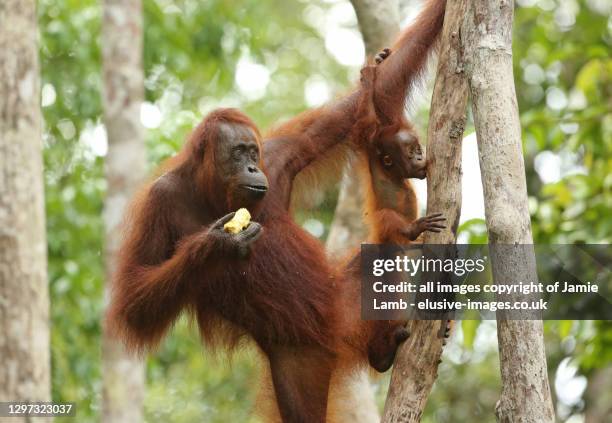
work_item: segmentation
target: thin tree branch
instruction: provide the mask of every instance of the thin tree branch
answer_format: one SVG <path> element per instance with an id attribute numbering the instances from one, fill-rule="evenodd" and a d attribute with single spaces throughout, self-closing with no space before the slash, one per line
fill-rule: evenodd
<path id="1" fill-rule="evenodd" d="M 455 244 L 461 206 L 461 142 L 466 120 L 467 92 L 467 84 L 463 70 L 463 62 L 460 43 L 460 28 L 466 8 L 467 0 L 447 1 L 445 18 L 441 41 L 436 81 L 433 94 L 428 131 L 428 191 L 427 214 L 442 212 L 447 219 L 448 228 L 440 233 L 425 233 L 424 244 Z M 434 382 L 437 377 L 437 370 L 442 352 L 446 321 L 434 320 L 414 320 L 410 324 L 411 337 L 401 347 L 395 360 L 390 387 L 383 415 L 383 422 L 418 422 L 421 418 Z"/>

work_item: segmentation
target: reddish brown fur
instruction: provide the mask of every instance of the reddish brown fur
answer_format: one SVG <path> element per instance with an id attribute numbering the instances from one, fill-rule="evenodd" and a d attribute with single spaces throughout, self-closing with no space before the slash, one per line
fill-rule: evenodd
<path id="1" fill-rule="evenodd" d="M 358 142 L 365 154 L 360 155 L 356 168 L 364 182 L 365 194 L 364 216 L 370 228 L 368 242 L 373 243 L 408 244 L 414 242 L 402 235 L 399 231 L 418 218 L 418 206 L 415 192 L 409 179 L 397 180 L 388 175 L 381 165 L 377 153 L 382 139 L 391 138 L 400 131 L 404 130 L 417 137 L 412 125 L 406 118 L 403 112 L 399 113 L 390 105 L 397 99 L 393 96 L 377 95 L 376 89 L 380 86 L 377 79 L 384 71 L 383 65 L 392 59 L 388 58 L 380 65 L 370 65 L 363 68 L 361 74 L 362 95 L 357 106 L 357 121 L 353 128 L 353 136 Z M 409 29 L 400 37 L 400 41 L 408 39 L 413 30 Z M 401 41 L 395 45 L 401 48 Z"/>
<path id="2" fill-rule="evenodd" d="M 352 367 L 364 358 L 373 342 L 383 342 L 377 349 L 396 348 L 395 344 L 387 346 L 389 336 L 378 323 L 363 323 L 359 317 L 359 291 L 351 266 L 340 269 L 329 264 L 322 245 L 294 222 L 289 213 L 289 204 L 296 176 L 315 168 L 332 152 L 361 136 L 352 132 L 363 92 L 358 89 L 351 94 L 323 108 L 308 112 L 273 130 L 261 146 L 263 151 L 261 167 L 269 181 L 269 191 L 257 205 L 249 208 L 253 217 L 264 229 L 247 259 L 238 259 L 226 254 L 222 244 L 211 235 L 210 228 L 215 221 L 239 206 L 228 202 L 229 194 L 219 182 L 215 156 L 221 122 L 247 126 L 261 139 L 255 125 L 238 110 L 221 109 L 209 114 L 194 131 L 180 153 L 166 165 L 167 172 L 146 187 L 133 204 L 119 258 L 108 315 L 108 328 L 117 334 L 133 349 L 141 351 L 155 347 L 184 308 L 196 316 L 202 338 L 210 344 L 232 347 L 243 337 L 253 339 L 269 359 L 276 395 L 285 421 L 324 421 L 329 381 L 334 369 Z M 422 67 L 441 27 L 445 1 L 430 0 L 417 22 L 406 31 L 391 58 L 381 65 L 373 100 L 387 130 L 403 119 L 401 112 L 407 89 Z"/>
<path id="3" fill-rule="evenodd" d="M 426 0 L 422 11 L 412 24 L 404 30 L 393 45 L 391 56 L 377 67 L 377 76 L 372 94 L 372 100 L 375 105 L 378 122 L 378 135 L 395 133 L 403 128 L 411 128 L 404 116 L 404 107 L 408 90 L 419 80 L 442 26 L 446 0 Z M 354 157 L 347 143 L 340 143 L 313 162 L 309 163 L 295 178 L 292 193 L 295 205 L 307 204 L 313 190 L 324 188 L 338 181 L 347 162 Z M 358 109 L 365 104 L 367 108 L 370 98 L 358 92 L 354 92 L 335 104 L 309 111 L 273 129 L 269 135 L 273 137 L 286 135 L 304 126 L 304 122 L 317 122 L 319 116 L 327 114 L 330 108 L 342 103 L 345 107 L 343 113 L 335 123 L 340 123 L 339 128 L 327 127 L 331 138 L 342 132 L 336 129 L 348 130 L 343 125 L 347 121 L 346 117 L 362 114 L 363 110 Z M 372 122 L 363 121 L 355 127 L 354 122 L 351 128 L 366 128 L 366 134 L 371 134 Z M 364 140 L 364 134 L 360 134 L 358 140 Z"/>
<path id="4" fill-rule="evenodd" d="M 415 191 L 410 180 L 404 180 L 400 185 L 386 177 L 380 168 L 371 161 L 367 164 L 363 164 L 362 174 L 366 189 L 366 199 L 364 215 L 370 228 L 368 242 L 376 244 L 383 243 L 402 245 L 415 242 L 408 239 L 400 234 L 400 229 L 406 228 L 409 224 L 418 218 L 418 205 Z"/>

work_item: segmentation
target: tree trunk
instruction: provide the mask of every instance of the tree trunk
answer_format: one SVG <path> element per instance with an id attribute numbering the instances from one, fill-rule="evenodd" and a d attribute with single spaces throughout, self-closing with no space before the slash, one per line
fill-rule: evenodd
<path id="1" fill-rule="evenodd" d="M 0 401 L 50 401 L 50 361 L 49 308 L 44 203 L 39 70 L 37 37 L 38 33 L 35 0 L 4 0 L 0 5 L 0 335 Z M 14 422 L 30 422 L 30 418 L 13 418 Z"/>
<path id="2" fill-rule="evenodd" d="M 427 156 L 428 162 L 428 191 L 427 214 L 442 212 L 447 219 L 448 228 L 440 233 L 425 232 L 424 244 L 454 244 L 461 210 L 461 142 L 466 120 L 467 97 L 468 93 L 467 82 L 463 73 L 463 58 L 461 52 L 460 28 L 467 5 L 467 0 L 460 0 L 447 2 L 444 25 L 442 33 L 436 80 L 433 93 L 428 130 Z M 430 392 L 437 376 L 437 371 L 442 351 L 446 322 L 438 320 L 415 320 L 410 323 L 411 336 L 400 348 L 394 364 L 390 387 L 383 415 L 383 422 L 416 422 L 420 421 Z"/>
<path id="3" fill-rule="evenodd" d="M 104 120 L 108 135 L 109 146 L 106 161 L 106 175 L 108 186 L 104 214 L 106 233 L 105 259 L 107 281 L 112 277 L 115 267 L 115 259 L 121 236 L 121 223 L 126 207 L 135 190 L 143 181 L 146 171 L 146 153 L 143 138 L 143 131 L 139 117 L 140 106 L 144 98 L 144 78 L 142 64 L 142 6 L 140 0 L 105 0 L 103 7 L 103 32 L 102 45 L 104 80 Z M 128 355 L 120 342 L 104 334 L 102 344 L 103 388 L 102 421 L 107 423 L 136 422 L 143 421 L 142 405 L 144 396 L 144 364 L 141 359 Z M 106 289 L 106 300 L 110 293 Z"/>
<path id="4" fill-rule="evenodd" d="M 532 249 L 504 249 L 504 255 L 492 247 L 496 244 L 532 244 L 521 136 L 521 131 L 514 85 L 512 63 L 512 34 L 513 2 L 506 0 L 471 0 L 462 32 L 465 36 L 466 73 L 469 81 L 478 144 L 485 203 L 485 212 L 491 250 L 490 251 L 494 281 L 537 281 L 535 258 Z M 496 407 L 497 419 L 502 422 L 551 422 L 555 419 L 548 379 L 543 337 L 543 325 L 541 320 L 506 320 L 498 313 L 498 336 L 502 382 L 501 398 Z"/>
<path id="5" fill-rule="evenodd" d="M 588 384 L 584 395 L 585 403 L 585 413 L 584 423 L 607 423 L 612 415 L 612 366 L 606 367 L 593 370 L 589 377 Z"/>
<path id="6" fill-rule="evenodd" d="M 329 255 L 339 255 L 349 246 L 358 245 L 365 240 L 367 233 L 363 223 L 362 212 L 362 205 L 364 201 L 364 193 L 354 175 L 344 174 L 334 216 L 326 246 Z M 366 369 L 353 374 L 343 375 L 341 379 L 336 378 L 331 381 L 330 392 L 337 392 L 330 397 L 330 414 L 340 418 L 340 421 L 349 421 L 357 423 L 371 423 L 379 420 L 379 414 L 374 398 L 374 394 Z M 397 0 L 392 0 L 383 2 L 376 0 L 351 0 L 356 13 L 366 48 L 366 53 L 371 56 L 384 47 L 399 32 L 399 8 Z"/>
<path id="7" fill-rule="evenodd" d="M 337 203 L 326 244 L 326 248 L 328 255 L 338 257 L 342 255 L 346 250 L 348 246 L 353 246 L 361 244 L 366 238 L 367 234 L 362 215 L 363 211 L 362 206 L 365 197 L 357 179 L 345 170 L 340 186 L 340 190 Z"/>

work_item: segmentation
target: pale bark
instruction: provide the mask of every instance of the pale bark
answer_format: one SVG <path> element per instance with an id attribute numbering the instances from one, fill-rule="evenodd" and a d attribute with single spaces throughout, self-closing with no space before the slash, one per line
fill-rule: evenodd
<path id="1" fill-rule="evenodd" d="M 478 142 L 480 164 L 484 193 L 486 218 L 490 244 L 532 244 L 532 240 L 521 139 L 521 131 L 512 70 L 512 34 L 513 2 L 506 0 L 471 0 L 462 32 L 466 37 L 465 47 L 466 67 L 473 107 L 473 112 Z M 555 418 L 549 385 L 544 347 L 542 320 L 504 320 L 498 312 L 498 336 L 502 382 L 502 393 L 496 408 L 497 419 L 502 422 L 553 422 Z M 527 249 L 515 249 L 515 254 L 509 254 L 510 249 L 504 249 L 504 254 L 496 254 L 492 247 L 491 258 L 494 281 L 537 281 L 534 252 Z"/>
<path id="2" fill-rule="evenodd" d="M 362 206 L 365 200 L 363 191 L 357 178 L 353 175 L 347 173 L 351 170 L 346 170 L 340 185 L 340 190 L 334 216 L 326 243 L 326 249 L 329 255 L 338 257 L 347 251 L 347 247 L 359 245 L 366 239 L 367 233 L 363 220 L 363 213 Z"/>
<path id="3" fill-rule="evenodd" d="M 390 47 L 386 44 L 393 41 L 399 30 L 399 24 L 400 20 L 399 11 L 399 4 L 398 0 L 383 1 L 377 0 L 351 0 L 357 16 L 360 30 L 363 37 L 367 55 L 371 56 L 377 53 L 381 49 L 385 47 Z"/>
<path id="4" fill-rule="evenodd" d="M 612 416 L 612 366 L 596 369 L 589 376 L 588 384 L 584 396 L 585 404 L 584 423 L 605 423 L 609 421 L 609 417 Z"/>
<path id="5" fill-rule="evenodd" d="M 38 54 L 36 9 L 34 0 L 4 0 L 0 5 L 0 401 L 50 401 L 50 361 L 49 308 L 44 202 L 40 99 L 39 90 L 40 84 Z M 30 419 L 17 417 L 10 420 L 18 423 Z"/>
<path id="6" fill-rule="evenodd" d="M 425 232 L 424 244 L 454 244 L 461 210 L 461 142 L 465 124 L 468 92 L 467 83 L 463 70 L 463 60 L 461 52 L 460 28 L 467 5 L 467 0 L 449 0 L 447 4 L 444 25 L 441 37 L 437 73 L 433 94 L 428 129 L 427 157 L 428 163 L 428 189 L 427 214 L 442 212 L 447 219 L 447 229 L 439 233 Z M 446 322 L 438 320 L 415 320 L 410 322 L 411 337 L 400 347 L 394 364 L 390 387 L 383 415 L 383 422 L 416 422 L 420 420 L 432 387 L 437 377 L 437 371 L 442 352 Z"/>
<path id="7" fill-rule="evenodd" d="M 109 146 L 105 164 L 108 189 L 105 204 L 104 218 L 106 230 L 105 256 L 107 281 L 112 277 L 115 267 L 115 259 L 121 236 L 121 223 L 126 207 L 136 188 L 142 183 L 146 170 L 146 154 L 140 117 L 140 107 L 144 99 L 144 79 L 142 63 L 142 6 L 140 0 L 105 0 L 104 5 L 102 49 L 104 78 L 104 122 L 107 130 Z M 144 364 L 142 359 L 128 355 L 119 341 L 104 334 L 102 345 L 103 385 L 102 421 L 107 423 L 138 422 L 143 421 L 142 405 L 144 397 Z"/>

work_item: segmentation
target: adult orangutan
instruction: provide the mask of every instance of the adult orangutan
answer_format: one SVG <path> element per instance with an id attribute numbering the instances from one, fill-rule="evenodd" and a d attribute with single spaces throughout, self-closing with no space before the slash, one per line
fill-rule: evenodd
<path id="1" fill-rule="evenodd" d="M 219 109 L 211 113 L 196 127 L 183 148 L 166 166 L 167 171 L 143 190 L 132 207 L 114 281 L 107 326 L 122 338 L 130 348 L 142 351 L 156 346 L 183 309 L 191 311 L 197 320 L 202 338 L 207 344 L 231 349 L 243 337 L 251 338 L 268 358 L 276 397 L 282 419 L 287 422 L 325 422 L 329 380 L 334 369 L 368 358 L 371 365 L 380 371 L 389 368 L 397 346 L 407 335 L 401 324 L 385 328 L 390 335 L 379 333 L 376 327 L 355 317 L 355 304 L 346 304 L 355 280 L 328 264 L 322 245 L 294 222 L 288 210 L 294 179 L 301 172 L 314 168 L 357 136 L 353 130 L 362 92 L 357 90 L 327 106 L 299 116 L 272 131 L 264 143 L 254 122 L 237 110 Z M 374 91 L 374 103 L 385 125 L 399 133 L 404 126 L 402 112 L 407 90 L 421 70 L 442 26 L 445 4 L 444 0 L 430 0 L 416 21 L 401 36 L 392 55 L 379 66 Z M 254 219 L 246 229 L 236 234 L 226 233 L 223 227 L 240 207 L 248 208 Z"/>

